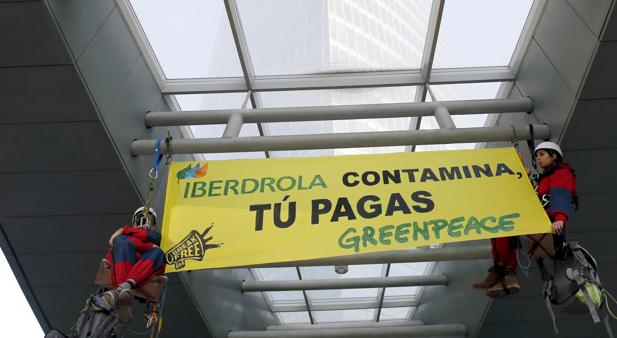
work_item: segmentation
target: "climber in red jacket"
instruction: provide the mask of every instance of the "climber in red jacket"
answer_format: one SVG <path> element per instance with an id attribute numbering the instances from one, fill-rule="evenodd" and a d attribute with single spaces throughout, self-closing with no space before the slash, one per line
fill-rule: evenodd
<path id="1" fill-rule="evenodd" d="M 558 145 L 552 142 L 543 142 L 536 147 L 534 154 L 537 163 L 543 169 L 536 187 L 536 192 L 545 209 L 552 223 L 553 241 L 555 246 L 556 256 L 560 255 L 566 242 L 568 225 L 568 221 L 572 210 L 572 203 L 576 204 L 576 182 L 574 172 L 569 165 L 563 162 L 563 153 Z M 489 269 L 489 273 L 484 281 L 473 284 L 473 288 L 486 289 L 486 294 L 490 297 L 498 297 L 519 292 L 520 288 L 515 272 L 518 265 L 516 253 L 519 240 L 515 237 L 491 238 L 492 253 L 494 260 L 494 265 Z"/>
<path id="2" fill-rule="evenodd" d="M 132 289 L 139 288 L 146 284 L 154 277 L 163 274 L 165 269 L 164 254 L 160 247 L 161 235 L 156 229 L 156 213 L 150 208 L 147 213 L 143 207 L 136 210 L 133 216 L 131 225 L 124 226 L 112 234 L 109 240 L 110 248 L 106 260 L 111 263 L 111 282 L 114 288 L 104 293 L 104 298 L 110 307 L 118 310 L 121 321 L 126 322 L 130 320 L 130 308 L 133 298 Z"/>

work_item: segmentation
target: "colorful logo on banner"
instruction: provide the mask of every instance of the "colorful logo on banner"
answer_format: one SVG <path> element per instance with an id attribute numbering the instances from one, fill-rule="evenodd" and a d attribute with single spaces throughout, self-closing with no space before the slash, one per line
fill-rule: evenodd
<path id="1" fill-rule="evenodd" d="M 410 248 L 431 244 L 550 232 L 550 222 L 538 200 L 514 148 L 306 158 L 242 160 L 172 163 L 168 181 L 162 243 L 170 271 L 253 265 Z M 208 243 L 213 237 L 207 237 L 210 227 L 204 231 L 199 224 L 216 222 L 216 242 L 226 245 Z"/>
<path id="2" fill-rule="evenodd" d="M 165 258 L 166 264 L 174 265 L 176 270 L 184 268 L 186 264 L 185 261 L 188 260 L 203 261 L 205 254 L 208 249 L 218 248 L 222 246 L 222 244 L 213 244 L 208 242 L 213 239 L 214 236 L 206 237 L 214 225 L 212 225 L 206 229 L 201 233 L 194 229 L 190 231 L 187 235 L 174 246 L 165 252 Z"/>

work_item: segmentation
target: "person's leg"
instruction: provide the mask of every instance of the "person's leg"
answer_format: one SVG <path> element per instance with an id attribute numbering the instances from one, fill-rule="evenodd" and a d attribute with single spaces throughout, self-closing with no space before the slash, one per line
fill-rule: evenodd
<path id="1" fill-rule="evenodd" d="M 496 263 L 495 268 L 499 277 L 499 282 L 495 284 L 487 290 L 487 295 L 491 297 L 498 297 L 513 293 L 516 293 L 520 291 L 520 286 L 516 274 L 516 269 L 518 266 L 518 261 L 516 255 L 518 237 L 506 237 L 494 239 L 493 251 Z"/>
<path id="2" fill-rule="evenodd" d="M 138 288 L 146 284 L 155 276 L 162 274 L 164 271 L 164 252 L 158 247 L 154 246 L 143 252 L 140 260 L 133 266 L 126 279 L 134 281 L 135 287 Z"/>
<path id="3" fill-rule="evenodd" d="M 136 246 L 127 235 L 120 235 L 114 239 L 113 246 L 111 251 L 112 255 L 111 268 L 111 280 L 113 287 L 117 287 L 121 284 L 126 281 L 130 271 L 136 262 Z"/>
<path id="4" fill-rule="evenodd" d="M 478 289 L 487 289 L 498 283 L 500 279 L 501 271 L 501 266 L 499 257 L 499 253 L 497 249 L 497 238 L 490 240 L 491 246 L 491 251 L 494 261 L 494 265 L 489 268 L 487 277 L 483 281 L 479 282 L 473 284 L 472 287 Z"/>

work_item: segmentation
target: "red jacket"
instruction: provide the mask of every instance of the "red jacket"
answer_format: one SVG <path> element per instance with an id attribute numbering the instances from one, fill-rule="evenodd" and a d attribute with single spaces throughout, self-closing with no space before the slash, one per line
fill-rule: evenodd
<path id="1" fill-rule="evenodd" d="M 549 201 L 544 205 L 547 213 L 551 221 L 562 221 L 566 224 L 572 212 L 572 203 L 576 201 L 576 181 L 574 172 L 568 164 L 564 163 L 556 163 L 553 167 L 546 170 L 540 177 L 538 184 L 535 191 L 543 202 Z"/>

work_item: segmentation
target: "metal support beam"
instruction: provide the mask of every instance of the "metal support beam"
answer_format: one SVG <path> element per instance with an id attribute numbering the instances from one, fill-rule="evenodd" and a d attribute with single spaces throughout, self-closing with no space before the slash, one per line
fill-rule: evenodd
<path id="1" fill-rule="evenodd" d="M 398 71 L 386 71 L 352 72 L 329 74 L 283 75 L 269 76 L 257 75 L 253 76 L 253 83 L 249 89 L 244 78 L 239 77 L 172 80 L 167 80 L 162 89 L 162 93 L 166 95 L 181 94 L 197 94 L 235 92 L 245 92 L 250 89 L 256 92 L 275 91 L 329 89 L 382 87 L 399 86 L 417 86 L 425 83 L 420 70 L 402 70 Z M 508 67 L 470 67 L 468 68 L 444 69 L 433 70 L 429 84 L 435 84 L 490 82 L 514 81 L 515 77 Z"/>
<path id="2" fill-rule="evenodd" d="M 435 117 L 440 128 L 445 129 L 456 129 L 455 123 L 454 122 L 448 110 L 443 106 L 440 105 L 436 107 L 435 112 Z"/>
<path id="3" fill-rule="evenodd" d="M 225 129 L 223 135 L 224 138 L 229 138 L 238 137 L 240 133 L 243 123 L 242 115 L 240 114 L 234 114 L 229 117 L 229 118 Z"/>
<path id="4" fill-rule="evenodd" d="M 428 262 L 437 261 L 450 261 L 469 260 L 488 259 L 492 258 L 491 253 L 491 247 L 487 245 L 467 247 L 451 247 L 427 249 L 398 250 L 382 252 L 359 254 L 310 260 L 297 261 L 280 263 L 270 263 L 251 267 L 279 267 L 302 266 L 331 266 L 340 264 L 353 265 L 375 264 L 398 263 Z"/>
<path id="5" fill-rule="evenodd" d="M 398 277 L 353 278 L 343 279 L 326 279 L 304 280 L 272 281 L 243 281 L 241 287 L 242 292 L 284 291 L 305 290 L 351 289 L 360 288 L 393 287 L 421 286 L 432 285 L 447 285 L 447 278 L 445 275 L 439 274 L 435 275 L 406 276 Z"/>
<path id="6" fill-rule="evenodd" d="M 170 112 L 148 112 L 145 117 L 145 122 L 148 127 L 182 125 L 223 124 L 227 123 L 231 115 L 241 114 L 244 123 L 279 122 L 306 121 L 338 120 L 355 119 L 432 116 L 438 106 L 442 106 L 453 115 L 470 114 L 528 112 L 533 110 L 533 101 L 528 98 L 508 99 L 472 100 L 413 103 L 376 104 L 356 105 L 322 106 L 272 108 L 209 110 Z"/>
<path id="7" fill-rule="evenodd" d="M 441 337 L 464 336 L 468 333 L 464 324 L 444 324 L 442 325 L 430 325 L 416 326 L 394 327 L 362 328 L 326 329 L 300 330 L 255 331 L 233 331 L 228 334 L 228 338 L 287 338 L 291 337 L 298 338 L 327 338 L 350 337 L 362 338 L 387 337 Z"/>
<path id="8" fill-rule="evenodd" d="M 334 323 L 312 324 L 298 324 L 276 325 L 268 326 L 267 331 L 290 330 L 303 330 L 326 329 L 339 328 L 337 329 L 346 328 L 372 328 L 395 327 L 417 326 L 425 324 L 422 321 L 417 320 L 415 321 L 397 321 L 375 322 L 338 322 Z"/>
<path id="9" fill-rule="evenodd" d="M 511 128 L 490 127 L 465 128 L 445 130 L 425 130 L 370 132 L 323 134 L 269 136 L 257 137 L 222 138 L 187 139 L 176 139 L 170 142 L 170 146 L 162 145 L 161 153 L 184 154 L 238 152 L 269 151 L 348 148 L 417 145 L 483 142 L 499 142 L 512 140 L 516 136 L 519 140 L 531 138 L 529 126 Z M 149 155 L 154 153 L 156 140 L 136 140 L 131 143 L 131 154 L 136 155 Z M 535 139 L 550 139 L 550 132 L 547 124 L 533 125 Z"/>
<path id="10" fill-rule="evenodd" d="M 365 309 L 380 308 L 380 301 L 374 300 L 363 300 L 347 300 L 339 302 L 313 300 L 310 306 L 310 311 L 323 311 L 342 310 Z M 418 300 L 414 297 L 409 297 L 408 299 L 404 299 L 400 296 L 390 296 L 389 298 L 384 297 L 381 307 L 384 308 L 409 307 L 414 307 L 419 305 Z M 291 302 L 276 302 L 276 304 L 272 304 L 271 309 L 272 312 L 295 312 L 308 311 L 309 308 L 304 300 L 303 301 Z"/>

